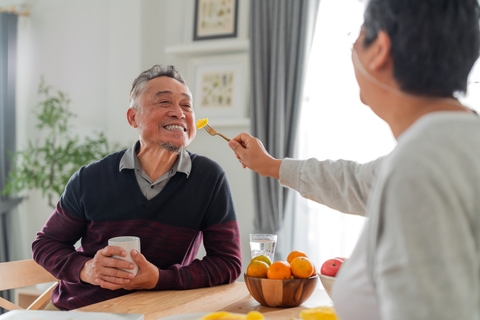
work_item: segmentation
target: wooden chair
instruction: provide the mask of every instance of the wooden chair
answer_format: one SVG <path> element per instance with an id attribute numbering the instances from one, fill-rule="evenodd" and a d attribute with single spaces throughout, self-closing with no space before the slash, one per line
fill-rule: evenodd
<path id="1" fill-rule="evenodd" d="M 52 291 L 58 283 L 57 279 L 32 259 L 27 260 L 13 261 L 0 263 L 0 291 L 20 288 L 48 282 L 55 282 L 44 292 L 29 306 L 26 309 L 29 310 L 39 310 L 44 308 L 49 303 Z M 24 309 L 21 307 L 1 297 L 0 298 L 0 306 L 6 310 Z"/>

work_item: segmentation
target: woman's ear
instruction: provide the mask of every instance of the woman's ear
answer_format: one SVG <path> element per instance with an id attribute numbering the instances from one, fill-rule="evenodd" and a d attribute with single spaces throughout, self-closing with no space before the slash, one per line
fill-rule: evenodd
<path id="1" fill-rule="evenodd" d="M 370 69 L 377 70 L 386 66 L 391 62 L 390 50 L 391 46 L 391 41 L 388 35 L 385 31 L 379 31 L 377 37 L 371 46 L 374 48 L 373 56 L 369 64 Z"/>
<path id="2" fill-rule="evenodd" d="M 127 111 L 127 120 L 130 125 L 134 128 L 137 128 L 136 119 L 136 114 L 137 110 L 133 108 L 129 108 Z"/>

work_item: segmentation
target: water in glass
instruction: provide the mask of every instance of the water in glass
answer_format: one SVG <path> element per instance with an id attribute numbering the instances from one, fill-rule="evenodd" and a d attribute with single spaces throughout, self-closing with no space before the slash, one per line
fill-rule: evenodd
<path id="1" fill-rule="evenodd" d="M 251 256 L 252 258 L 256 256 L 263 255 L 265 255 L 269 257 L 271 261 L 274 261 L 274 257 L 275 247 L 276 241 L 267 239 L 261 239 L 257 240 L 251 240 L 250 242 L 251 252 Z"/>

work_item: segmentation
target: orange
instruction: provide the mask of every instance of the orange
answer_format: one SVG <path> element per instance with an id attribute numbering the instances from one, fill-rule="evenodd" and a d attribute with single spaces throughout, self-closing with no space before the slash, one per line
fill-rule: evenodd
<path id="1" fill-rule="evenodd" d="M 247 275 L 252 277 L 263 278 L 267 278 L 267 270 L 269 269 L 269 265 L 263 261 L 257 260 L 252 260 L 248 266 L 246 272 Z"/>
<path id="2" fill-rule="evenodd" d="M 263 315 L 263 314 L 259 313 L 261 312 L 255 311 L 249 311 L 246 316 L 246 320 L 263 320 L 265 319 Z"/>
<path id="3" fill-rule="evenodd" d="M 208 118 L 203 118 L 205 119 L 201 119 L 197 120 L 196 124 L 196 128 L 199 129 L 203 128 L 204 126 L 208 124 Z"/>
<path id="4" fill-rule="evenodd" d="M 319 319 L 328 320 L 336 320 L 338 319 L 335 313 L 335 311 L 333 307 L 325 306 L 320 307 L 305 309 L 300 312 L 300 319 L 305 320 L 315 320 Z"/>
<path id="5" fill-rule="evenodd" d="M 206 315 L 201 318 L 201 320 L 263 320 L 265 319 L 263 315 L 259 312 L 257 311 L 251 311 L 246 314 L 233 313 L 225 311 L 216 311 L 218 312 L 213 312 Z"/>
<path id="6" fill-rule="evenodd" d="M 216 311 L 218 312 L 213 312 L 206 315 L 207 316 L 202 317 L 202 320 L 216 320 L 221 319 L 225 316 L 230 316 L 231 314 L 230 312 L 224 311 Z"/>
<path id="7" fill-rule="evenodd" d="M 269 257 L 265 255 L 261 255 L 257 256 L 256 255 L 253 259 L 252 257 L 252 261 L 254 260 L 258 260 L 262 261 L 266 263 L 270 266 L 272 262 L 271 261 Z"/>
<path id="8" fill-rule="evenodd" d="M 289 263 L 293 262 L 291 261 L 297 257 L 308 257 L 306 253 L 302 251 L 297 250 L 293 250 L 295 251 L 290 252 L 288 256 L 287 257 L 287 262 Z"/>
<path id="9" fill-rule="evenodd" d="M 304 257 L 298 257 L 294 259 L 293 259 L 290 265 L 292 272 L 292 273 L 295 278 L 299 278 L 301 279 L 310 277 L 313 271 L 313 265 L 308 258 Z"/>
<path id="10" fill-rule="evenodd" d="M 312 261 L 313 269 L 311 276 L 313 276 L 317 275 L 317 270 L 315 265 Z"/>
<path id="11" fill-rule="evenodd" d="M 292 275 L 290 265 L 288 262 L 284 261 L 274 261 L 270 266 L 267 271 L 267 275 L 268 279 L 277 279 L 281 280 L 286 279 L 290 279 Z"/>

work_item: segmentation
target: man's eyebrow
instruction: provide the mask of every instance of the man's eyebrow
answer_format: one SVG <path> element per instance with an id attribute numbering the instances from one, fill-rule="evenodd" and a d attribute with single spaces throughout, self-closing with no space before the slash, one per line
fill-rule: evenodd
<path id="1" fill-rule="evenodd" d="M 174 92 L 167 90 L 163 91 L 157 91 L 154 95 L 155 97 L 165 94 L 171 94 Z"/>
<path id="2" fill-rule="evenodd" d="M 163 90 L 165 91 L 159 91 L 154 94 L 154 97 L 156 97 L 160 96 L 164 94 L 173 94 L 173 92 L 168 90 Z M 180 93 L 184 96 L 190 99 L 192 98 L 190 94 L 186 93 Z"/>

